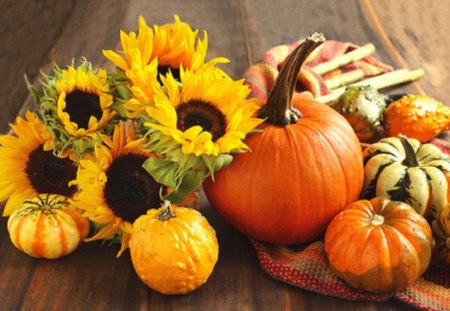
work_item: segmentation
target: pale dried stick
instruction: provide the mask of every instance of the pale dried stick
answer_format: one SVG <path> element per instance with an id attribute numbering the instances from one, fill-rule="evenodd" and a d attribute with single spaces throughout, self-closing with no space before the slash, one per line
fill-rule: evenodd
<path id="1" fill-rule="evenodd" d="M 352 62 L 360 60 L 365 57 L 375 52 L 375 47 L 371 42 L 354 50 L 336 57 L 329 61 L 319 64 L 311 69 L 316 73 L 322 75 L 333 70 L 341 67 Z"/>
<path id="2" fill-rule="evenodd" d="M 328 89 L 332 90 L 355 82 L 360 80 L 364 78 L 365 75 L 363 70 L 362 69 L 358 69 L 343 73 L 342 74 L 324 81 Z"/>
<path id="3" fill-rule="evenodd" d="M 413 81 L 420 78 L 424 75 L 424 69 L 419 69 L 410 71 L 406 69 L 401 69 L 382 74 L 362 80 L 358 82 L 350 84 L 350 86 L 356 86 L 369 85 L 377 89 L 381 89 L 400 84 Z M 329 103 L 335 100 L 341 96 L 345 91 L 347 87 L 340 87 L 329 94 L 319 97 L 315 98 L 316 101 L 323 103 Z"/>

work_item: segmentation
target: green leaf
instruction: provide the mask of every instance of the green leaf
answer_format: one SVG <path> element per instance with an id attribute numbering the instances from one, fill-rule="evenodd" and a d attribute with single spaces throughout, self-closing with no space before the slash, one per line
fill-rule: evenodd
<path id="1" fill-rule="evenodd" d="M 209 175 L 213 175 L 214 173 L 215 172 L 229 165 L 230 165 L 233 160 L 233 156 L 229 154 L 220 154 L 220 155 L 212 157 L 213 156 L 203 156 L 203 161 L 207 167 L 209 171 Z"/>
<path id="2" fill-rule="evenodd" d="M 144 162 L 143 166 L 146 171 L 159 183 L 167 186 L 173 189 L 177 189 L 177 177 L 176 179 L 177 164 L 171 161 L 169 161 L 163 158 L 149 158 Z"/>
<path id="3" fill-rule="evenodd" d="M 183 202 L 187 195 L 191 193 L 200 188 L 207 174 L 203 171 L 194 171 L 190 171 L 185 173 L 178 188 L 171 193 L 164 197 L 165 200 L 168 200 L 175 204 L 179 204 L 179 203 Z"/>

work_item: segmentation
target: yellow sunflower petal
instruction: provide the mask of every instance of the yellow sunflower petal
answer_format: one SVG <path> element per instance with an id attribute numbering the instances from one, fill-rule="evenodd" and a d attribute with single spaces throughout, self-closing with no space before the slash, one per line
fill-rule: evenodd
<path id="1" fill-rule="evenodd" d="M 95 234 L 94 236 L 90 237 L 84 239 L 85 242 L 90 242 L 103 239 L 110 237 L 115 234 L 119 232 L 119 227 L 117 226 L 113 223 L 109 223 Z"/>
<path id="2" fill-rule="evenodd" d="M 111 50 L 104 50 L 102 51 L 104 56 L 118 67 L 124 71 L 128 69 L 128 64 L 120 55 L 115 52 Z"/>
<path id="3" fill-rule="evenodd" d="M 145 182 L 145 187 L 156 187 L 153 192 L 149 191 L 146 195 L 152 200 L 152 193 L 158 194 L 160 185 L 148 182 L 149 175 L 142 167 L 143 161 L 153 155 L 149 152 L 142 149 L 144 140 L 136 137 L 137 131 L 134 124 L 130 122 L 126 124 L 122 122 L 115 126 L 115 130 L 108 144 L 95 147 L 94 157 L 81 160 L 76 180 L 72 183 L 82 190 L 74 198 L 74 204 L 83 211 L 84 215 L 95 223 L 102 225 L 100 231 L 85 241 L 111 238 L 117 234 L 122 235 L 122 244 L 118 256 L 128 247 L 128 236 L 132 231 L 132 225 L 129 217 L 134 217 L 135 210 L 128 216 L 128 209 L 137 207 L 141 208 L 143 204 L 126 205 L 125 213 L 123 207 L 124 202 L 128 202 L 129 191 L 141 187 L 141 183 Z M 146 210 L 141 210 L 144 215 Z"/>

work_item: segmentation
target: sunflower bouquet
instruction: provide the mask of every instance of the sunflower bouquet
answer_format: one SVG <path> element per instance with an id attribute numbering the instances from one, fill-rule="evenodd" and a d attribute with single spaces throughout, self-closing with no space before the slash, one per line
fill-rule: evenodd
<path id="1" fill-rule="evenodd" d="M 25 118 L 18 117 L 10 134 L 0 137 L 0 166 L 3 172 L 0 182 L 0 201 L 7 201 L 2 215 L 8 216 L 21 207 L 25 201 L 37 196 L 50 193 L 68 197 L 71 203 L 91 224 L 91 233 L 84 241 L 105 240 L 119 240 L 121 245 L 118 256 L 127 249 L 135 221 L 150 209 L 156 209 L 170 201 L 174 205 L 197 206 L 197 192 L 206 178 L 213 177 L 215 172 L 231 163 L 234 153 L 249 151 L 242 140 L 263 121 L 254 116 L 261 105 L 254 99 L 248 99 L 250 89 L 240 80 L 234 80 L 216 65 L 228 62 L 223 56 L 206 61 L 208 38 L 205 30 L 201 40 L 198 32 L 175 16 L 174 22 L 159 26 L 149 27 L 142 16 L 138 18 L 138 32 L 120 32 L 121 47 L 118 51 L 106 50 L 102 53 L 116 67 L 110 72 L 93 66 L 86 58 L 77 65 L 73 62 L 65 68 L 54 65 L 52 74 L 44 74 L 40 86 L 28 86 L 35 99 L 38 113 L 27 112 Z"/>

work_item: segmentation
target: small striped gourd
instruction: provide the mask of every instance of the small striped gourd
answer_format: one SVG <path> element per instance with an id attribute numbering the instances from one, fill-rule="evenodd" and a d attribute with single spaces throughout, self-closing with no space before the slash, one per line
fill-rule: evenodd
<path id="1" fill-rule="evenodd" d="M 432 223 L 433 236 L 434 236 L 436 242 L 437 250 L 442 260 L 449 264 L 450 264 L 450 205 L 438 212 L 434 219 Z"/>
<path id="2" fill-rule="evenodd" d="M 33 257 L 51 259 L 55 259 L 73 252 L 78 246 L 81 240 L 86 237 L 89 231 L 89 222 L 87 218 L 82 217 L 80 211 L 71 205 L 69 198 L 55 194 L 40 194 L 25 201 L 20 207 L 11 214 L 8 220 L 7 226 L 12 243 L 20 250 Z"/>
<path id="3" fill-rule="evenodd" d="M 402 136 L 385 138 L 367 147 L 363 152 L 364 160 L 365 177 L 362 197 L 368 199 L 378 196 L 390 198 L 392 200 L 405 202 L 414 207 L 419 214 L 429 218 L 447 205 L 449 201 L 450 157 L 433 144 L 421 144 L 418 140 Z"/>

